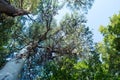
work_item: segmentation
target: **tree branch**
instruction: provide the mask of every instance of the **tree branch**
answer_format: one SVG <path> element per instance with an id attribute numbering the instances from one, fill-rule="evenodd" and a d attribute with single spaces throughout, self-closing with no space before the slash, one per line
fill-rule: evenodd
<path id="1" fill-rule="evenodd" d="M 30 13 L 22 9 L 17 9 L 6 1 L 4 0 L 0 0 L 0 13 L 3 13 L 9 16 L 15 17 L 16 16 L 26 15 Z"/>

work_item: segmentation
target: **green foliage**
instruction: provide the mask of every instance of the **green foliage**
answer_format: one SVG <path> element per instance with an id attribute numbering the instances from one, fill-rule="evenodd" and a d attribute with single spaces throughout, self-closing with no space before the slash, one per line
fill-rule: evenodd
<path id="1" fill-rule="evenodd" d="M 60 57 L 58 62 L 58 59 L 56 62 L 56 59 L 52 61 L 48 61 L 43 68 L 41 73 L 42 73 L 38 79 L 39 80 L 80 80 L 78 79 L 83 80 L 99 80 L 108 79 L 108 80 L 112 78 L 110 74 L 109 76 L 108 70 L 105 69 L 108 68 L 108 65 L 104 64 L 101 63 L 99 59 L 99 55 L 96 53 L 95 52 L 93 56 L 90 57 L 92 58 L 82 60 L 78 61 L 80 60 L 76 60 L 78 59 L 74 57 L 67 57 L 69 56 L 65 57 L 65 56 L 61 58 Z"/>
<path id="2" fill-rule="evenodd" d="M 9 53 L 9 49 L 7 49 L 8 40 L 9 40 L 11 32 L 11 27 L 14 23 L 14 20 L 12 19 L 7 19 L 1 23 L 0 24 L 0 67 L 2 67 L 5 62 L 5 58 L 8 53 Z"/>
<path id="3" fill-rule="evenodd" d="M 83 67 L 84 69 L 85 64 L 81 62 L 77 63 L 76 64 L 76 60 L 72 58 L 66 57 L 62 57 L 64 58 L 60 58 L 62 59 L 58 61 L 60 62 L 54 61 L 56 60 L 50 61 L 44 66 L 44 69 L 42 73 L 43 73 L 43 76 L 41 75 L 38 80 L 75 80 L 79 79 L 80 75 L 80 69 L 81 71 Z M 80 66 L 82 67 L 79 67 Z"/>
<path id="4" fill-rule="evenodd" d="M 104 37 L 104 43 L 102 43 L 102 44 L 99 51 L 100 51 L 101 54 L 102 52 L 103 58 L 103 62 L 109 66 L 108 69 L 107 69 L 110 75 L 113 79 L 115 79 L 119 80 L 120 74 L 119 70 L 120 70 L 119 66 L 120 62 L 120 56 L 119 58 L 120 54 L 119 55 L 120 51 L 120 37 L 119 39 L 120 35 L 120 14 L 117 15 L 116 13 L 111 19 L 110 17 L 110 24 L 109 22 L 108 26 L 105 27 L 103 26 L 100 27 L 100 30 Z M 100 47 L 100 44 L 99 45 Z"/>

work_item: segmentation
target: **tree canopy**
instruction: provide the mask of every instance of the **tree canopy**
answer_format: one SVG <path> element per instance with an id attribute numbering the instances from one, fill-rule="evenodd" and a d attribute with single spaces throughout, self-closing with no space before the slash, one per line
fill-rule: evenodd
<path id="1" fill-rule="evenodd" d="M 120 14 L 115 14 L 110 18 L 110 22 L 106 27 L 102 26 L 101 25 L 100 30 L 104 37 L 104 42 L 101 47 L 104 46 L 104 50 L 103 47 L 101 51 L 102 55 L 104 55 L 103 61 L 105 61 L 108 66 L 108 71 L 113 79 L 118 79 L 120 78 L 119 73 L 120 75 L 119 70 L 120 70 L 119 65 L 119 61 L 120 61 L 119 57 L 119 53 L 120 49 L 119 48 L 120 40 L 119 36 L 120 32 L 120 26 L 119 28 L 120 20 Z"/>
<path id="2" fill-rule="evenodd" d="M 89 28 L 86 24 L 87 23 L 86 14 L 93 4 L 94 0 L 0 0 L 0 38 L 1 36 L 0 43 L 0 67 L 3 68 L 2 71 L 7 71 L 3 70 L 5 64 L 11 64 L 15 61 L 17 71 L 21 71 L 20 74 L 16 73 L 15 77 L 20 78 L 20 80 L 109 80 L 111 79 L 116 80 L 120 79 L 119 73 L 120 74 L 119 64 L 120 64 L 119 52 L 120 36 L 119 38 L 120 32 L 119 26 L 120 24 L 120 14 L 113 15 L 110 19 L 110 23 L 106 26 L 100 26 L 100 31 L 103 35 L 104 39 L 103 42 L 94 43 L 92 38 L 93 34 Z M 65 14 L 62 19 L 57 22 L 56 15 L 59 15 L 59 11 L 63 9 L 65 6 L 70 12 Z M 7 79 L 6 76 L 1 79 Z M 12 69 L 15 67 L 11 65 Z M 3 7 L 3 3 L 4 5 L 6 7 Z M 20 14 L 18 13 L 20 9 Z M 24 14 L 21 13 L 22 10 Z M 5 70 L 7 67 L 5 65 Z M 22 70 L 20 68 L 18 67 L 22 67 Z M 1 72 L 0 75 L 1 77 Z"/>

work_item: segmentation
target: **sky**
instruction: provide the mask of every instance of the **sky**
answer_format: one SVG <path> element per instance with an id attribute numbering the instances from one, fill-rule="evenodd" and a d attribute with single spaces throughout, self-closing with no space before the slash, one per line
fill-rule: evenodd
<path id="1" fill-rule="evenodd" d="M 94 35 L 93 36 L 94 42 L 98 42 L 102 41 L 103 37 L 101 33 L 100 35 L 99 28 L 99 26 L 102 25 L 107 26 L 108 23 L 109 25 L 109 18 L 113 16 L 114 14 L 118 14 L 120 11 L 120 0 L 95 0 L 95 1 L 92 7 L 88 12 L 87 19 L 88 19 L 87 23 L 87 27 L 88 25 L 92 31 Z"/>

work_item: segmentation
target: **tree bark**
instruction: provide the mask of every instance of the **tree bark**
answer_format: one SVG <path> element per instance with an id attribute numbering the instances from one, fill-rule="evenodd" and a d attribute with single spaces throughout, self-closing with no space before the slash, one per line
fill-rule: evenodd
<path id="1" fill-rule="evenodd" d="M 24 64 L 25 64 L 25 61 L 29 55 L 29 53 L 31 50 L 31 49 L 36 47 L 37 45 L 38 44 L 35 45 L 34 43 L 34 45 L 31 43 L 25 47 L 19 52 L 18 53 L 15 57 L 8 62 L 6 64 L 3 68 L 4 69 L 0 70 L 0 80 L 19 80 L 20 73 Z"/>
<path id="2" fill-rule="evenodd" d="M 20 73 L 25 61 L 25 59 L 21 59 L 17 60 L 16 59 L 12 59 L 12 60 L 8 62 L 0 72 L 0 80 L 18 80 L 19 76 Z"/>
<path id="3" fill-rule="evenodd" d="M 29 14 L 30 13 L 22 9 L 17 9 L 13 6 L 4 0 L 0 0 L 0 13 L 5 13 L 6 15 L 14 17 L 17 16 Z"/>

